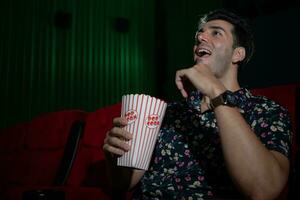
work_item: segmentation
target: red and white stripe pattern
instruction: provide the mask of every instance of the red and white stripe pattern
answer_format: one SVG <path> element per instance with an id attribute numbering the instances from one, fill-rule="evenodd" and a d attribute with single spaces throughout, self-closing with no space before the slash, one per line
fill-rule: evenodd
<path id="1" fill-rule="evenodd" d="M 142 94 L 141 95 L 135 94 L 135 95 L 132 94 L 128 95 L 124 95 L 122 98 L 122 103 L 121 116 L 126 117 L 128 121 L 128 125 L 124 129 L 129 132 L 133 134 L 133 139 L 127 143 L 131 146 L 131 150 L 126 153 L 121 157 L 118 158 L 117 164 L 120 166 L 124 166 L 147 170 L 149 166 L 151 158 L 159 131 L 166 109 L 167 103 L 157 98 Z"/>

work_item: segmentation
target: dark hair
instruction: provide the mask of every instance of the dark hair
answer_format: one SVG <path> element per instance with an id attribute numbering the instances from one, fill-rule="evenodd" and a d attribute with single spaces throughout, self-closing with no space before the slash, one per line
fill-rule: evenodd
<path id="1" fill-rule="evenodd" d="M 234 28 L 233 28 L 232 32 L 234 40 L 233 48 L 238 47 L 240 46 L 245 48 L 246 52 L 245 58 L 239 63 L 240 66 L 248 63 L 252 56 L 254 51 L 254 46 L 253 35 L 250 27 L 247 21 L 243 18 L 227 10 L 223 9 L 219 9 L 210 12 L 204 15 L 200 20 L 198 26 L 199 27 L 203 24 L 209 21 L 218 19 L 227 21 L 228 22 L 233 25 Z"/>

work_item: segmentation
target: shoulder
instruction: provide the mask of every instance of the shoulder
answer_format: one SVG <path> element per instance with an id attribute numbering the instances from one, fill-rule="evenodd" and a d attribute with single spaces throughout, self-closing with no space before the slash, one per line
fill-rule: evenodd
<path id="1" fill-rule="evenodd" d="M 264 130 L 267 131 L 271 131 L 275 130 L 274 126 L 279 128 L 275 128 L 279 130 L 283 130 L 287 133 L 290 134 L 291 128 L 291 118 L 289 113 L 287 109 L 283 106 L 273 100 L 268 98 L 264 96 L 257 96 L 251 95 L 245 108 L 243 114 L 246 119 L 251 127 L 257 131 L 260 132 Z"/>
<path id="2" fill-rule="evenodd" d="M 251 95 L 249 102 L 250 109 L 259 114 L 266 115 L 271 114 L 273 115 L 277 113 L 277 114 L 284 115 L 288 116 L 289 114 L 288 110 L 277 102 L 265 96 L 261 96 Z"/>
<path id="3" fill-rule="evenodd" d="M 257 136 L 259 137 L 263 144 L 265 144 L 268 149 L 273 150 L 280 152 L 289 158 L 290 156 L 290 150 L 292 135 L 291 120 L 290 115 L 287 109 L 278 103 L 264 96 L 252 96 L 250 101 L 252 105 L 249 108 L 250 111 L 246 114 L 250 118 L 249 123 L 252 128 Z"/>

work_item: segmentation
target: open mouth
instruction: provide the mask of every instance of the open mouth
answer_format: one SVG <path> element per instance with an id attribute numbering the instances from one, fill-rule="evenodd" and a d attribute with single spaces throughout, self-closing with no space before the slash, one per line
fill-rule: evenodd
<path id="1" fill-rule="evenodd" d="M 213 53 L 211 51 L 202 47 L 197 47 L 195 51 L 195 54 L 199 57 L 209 56 Z"/>

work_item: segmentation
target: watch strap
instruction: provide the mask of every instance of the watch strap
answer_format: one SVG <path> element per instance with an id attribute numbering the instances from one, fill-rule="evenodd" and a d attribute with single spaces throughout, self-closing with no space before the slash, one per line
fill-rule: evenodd
<path id="1" fill-rule="evenodd" d="M 213 109 L 220 105 L 223 105 L 224 104 L 223 93 L 218 96 L 212 99 L 210 103 L 210 107 Z"/>
<path id="2" fill-rule="evenodd" d="M 218 106 L 222 105 L 226 105 L 232 107 L 236 106 L 236 102 L 233 100 L 235 99 L 234 95 L 231 91 L 227 90 L 226 91 L 222 93 L 216 97 L 212 99 L 211 100 L 210 107 L 213 109 L 217 107 Z"/>

